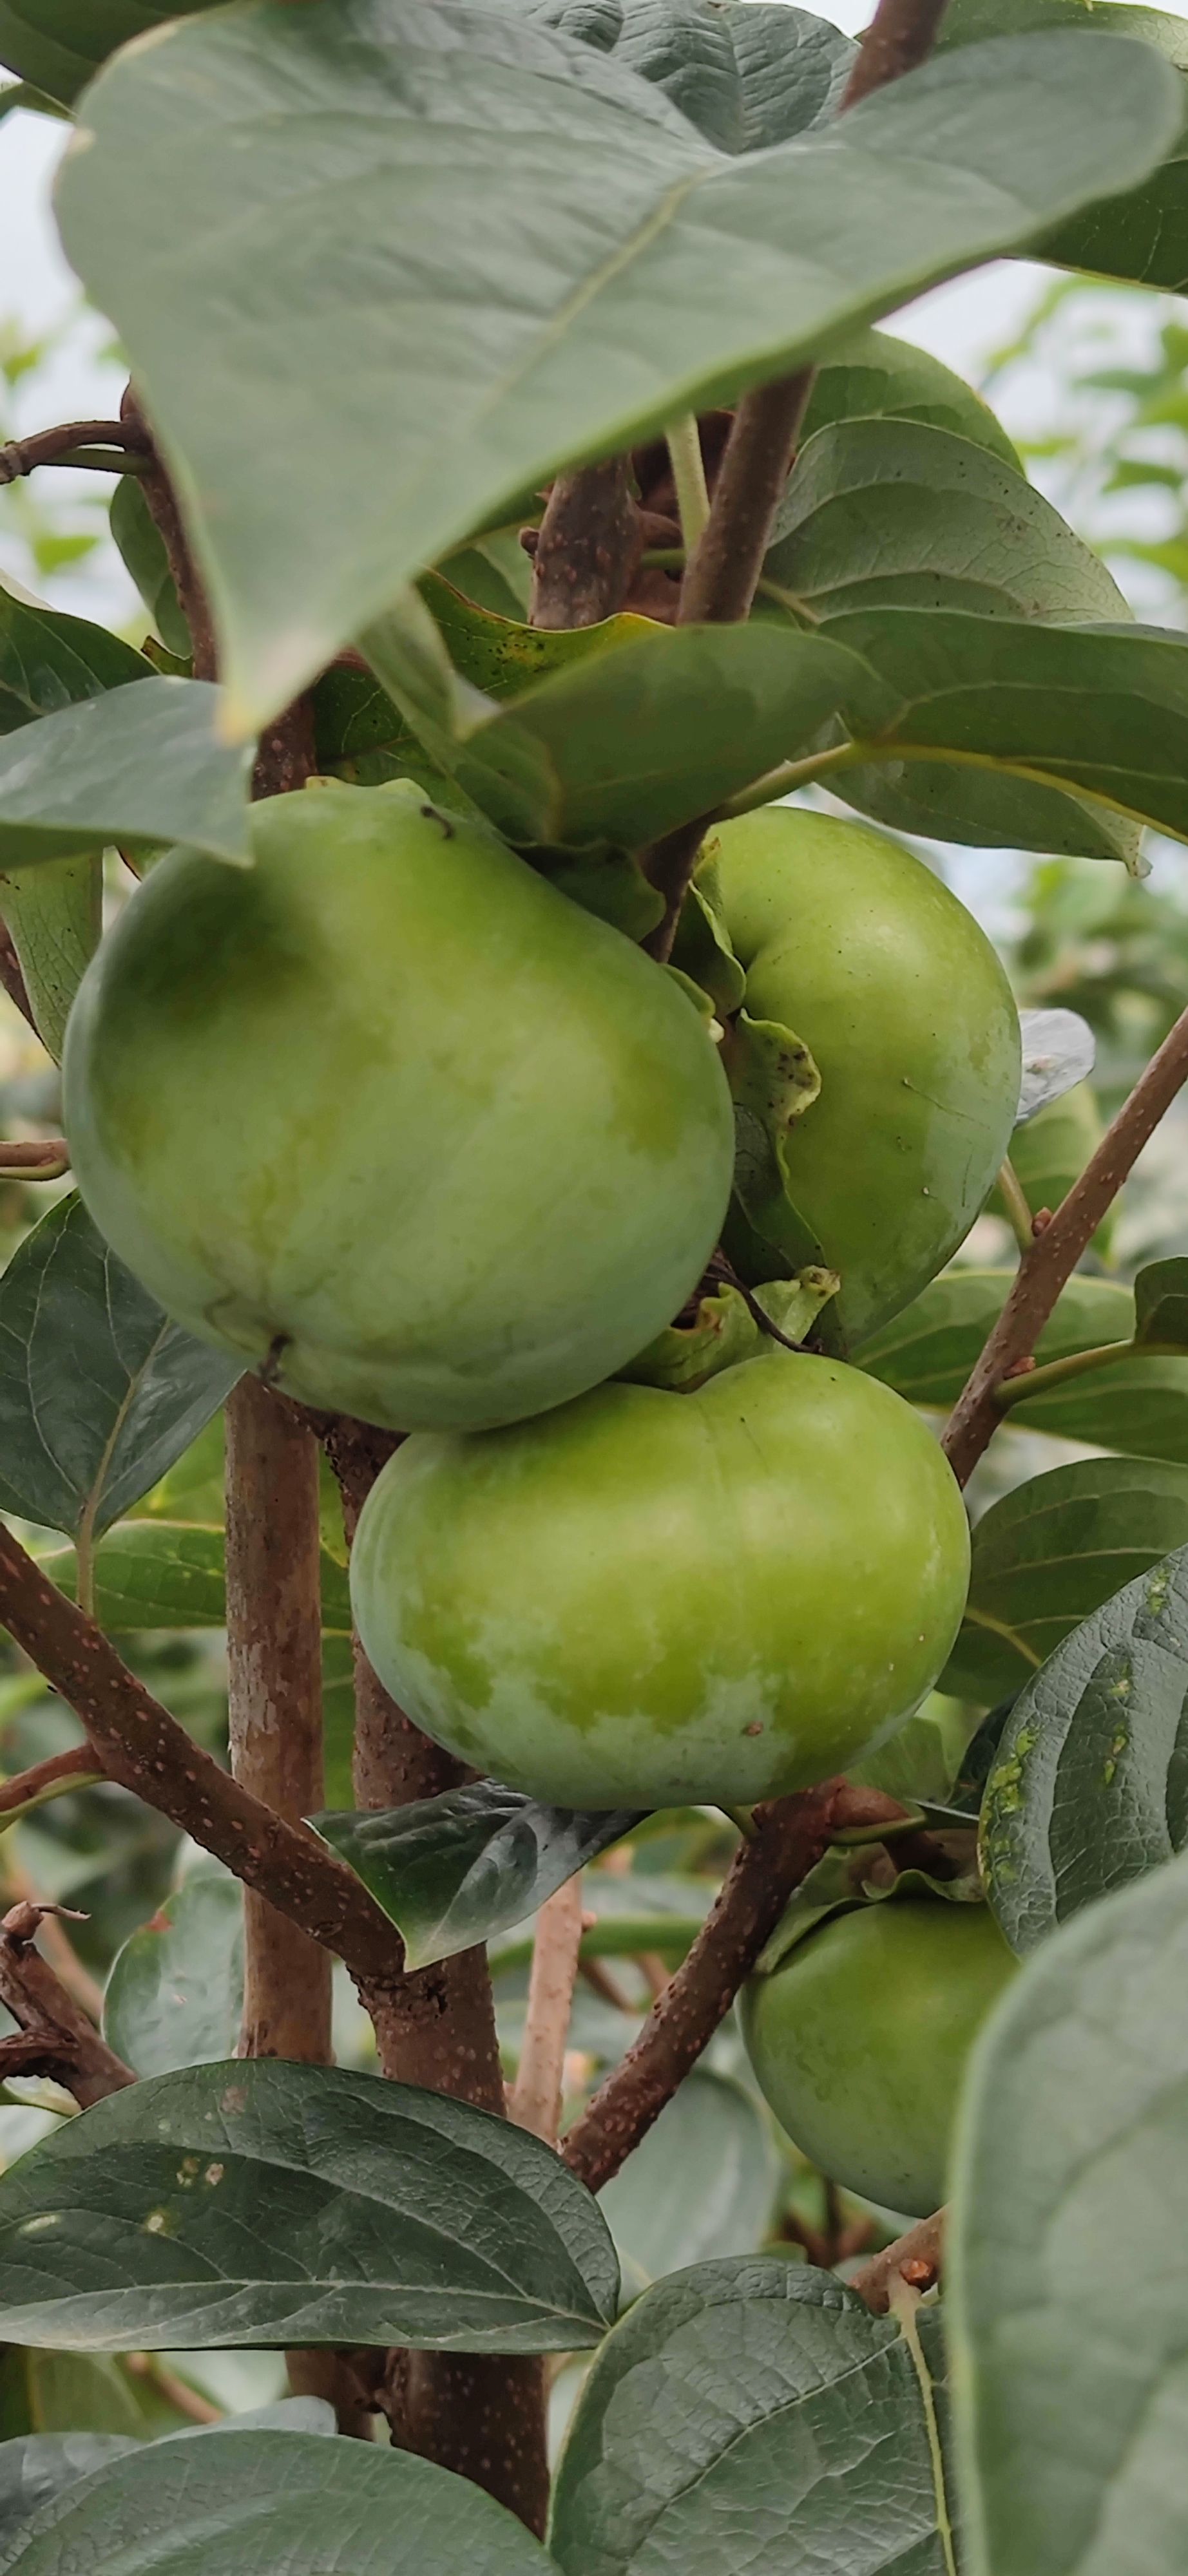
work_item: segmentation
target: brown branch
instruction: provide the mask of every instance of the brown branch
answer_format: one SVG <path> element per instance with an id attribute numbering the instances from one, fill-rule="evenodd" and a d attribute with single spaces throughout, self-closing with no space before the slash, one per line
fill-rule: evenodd
<path id="1" fill-rule="evenodd" d="M 22 1900 L 8 1911 L 0 1925 L 0 2000 L 20 2026 L 18 2034 L 0 2041 L 0 2075 L 45 2075 L 62 2084 L 83 2108 L 136 2081 L 134 2073 L 109 2048 L 34 1945 L 46 1909 Z"/>
<path id="2" fill-rule="evenodd" d="M 656 2001 L 636 2040 L 564 2139 L 563 2160 L 595 2192 L 609 2181 L 652 2125 L 709 2042 L 779 1920 L 789 1897 L 822 1855 L 834 1833 L 857 1819 L 856 1798 L 865 1821 L 864 1793 L 853 1793 L 846 1782 L 837 1780 L 755 1810 L 755 1836 L 740 1845 L 713 1908 L 681 1966 Z"/>
<path id="3" fill-rule="evenodd" d="M 324 1805 L 322 1724 L 318 1451 L 314 1437 L 249 1374 L 233 1391 L 227 1403 L 227 1517 L 226 1550 L 230 1747 L 233 1777 L 293 1826 Z M 244 2057 L 275 2056 L 297 2062 L 328 2063 L 331 2055 L 331 1960 L 326 1949 L 258 1893 L 245 1891 L 245 2006 L 240 2052 Z"/>
<path id="4" fill-rule="evenodd" d="M 893 2285 L 900 2278 L 919 2293 L 932 2286 L 940 2276 L 946 2215 L 944 2208 L 923 2221 L 870 2260 L 848 2282 L 875 2314 L 888 2313 Z"/>
<path id="5" fill-rule="evenodd" d="M 845 110 L 869 95 L 921 65 L 931 53 L 945 13 L 946 0 L 880 0 L 875 16 L 865 31 L 840 105 Z"/>
<path id="6" fill-rule="evenodd" d="M 107 1638 L 47 1577 L 6 1527 L 0 1524 L 0 1623 L 79 1717 L 98 1757 L 98 1767 L 226 1863 L 231 1870 L 342 1957 L 353 1973 L 362 1979 L 391 1980 L 395 1945 L 393 1928 L 352 1873 L 307 1835 L 276 1815 L 226 1774 L 193 1740 L 125 1665 Z"/>
<path id="7" fill-rule="evenodd" d="M 644 538 L 632 491 L 630 460 L 624 456 L 559 477 L 552 487 L 533 551 L 533 572 L 530 623 L 537 628 L 570 629 L 595 624 L 621 608 L 636 573 Z"/>
<path id="8" fill-rule="evenodd" d="M 150 442 L 139 420 L 128 416 L 119 421 L 92 420 L 64 424 L 0 446 L 0 487 L 32 474 L 41 465 L 70 463 L 72 450 L 108 447 L 114 451 L 110 470 L 121 471 L 117 458 L 121 455 L 144 453 Z"/>
<path id="9" fill-rule="evenodd" d="M 120 411 L 125 428 L 150 461 L 140 481 L 148 508 L 163 542 L 178 600 L 190 632 L 193 651 L 193 673 L 196 678 L 213 681 L 217 676 L 217 645 L 205 590 L 196 568 L 170 479 L 153 443 L 151 430 L 132 386 L 127 387 Z"/>
<path id="10" fill-rule="evenodd" d="M 796 442 L 812 390 L 816 366 L 810 365 L 751 390 L 738 404 L 713 492 L 708 523 L 685 571 L 677 613 L 677 624 L 741 621 L 750 615 L 777 508 L 792 464 Z M 844 110 L 927 59 L 943 15 L 945 0 L 882 0 L 866 33 L 840 106 Z M 645 871 L 665 899 L 665 917 L 645 945 L 663 963 L 671 953 L 677 922 L 707 826 L 704 816 L 655 845 L 645 859 Z"/>
<path id="11" fill-rule="evenodd" d="M 584 1920 L 580 1871 L 545 1902 L 537 1917 L 524 2035 L 516 2081 L 508 2106 L 512 2120 L 552 2144 L 556 2141 L 561 2115 L 565 2051 Z"/>
<path id="12" fill-rule="evenodd" d="M 1077 1181 L 1021 1260 L 1009 1297 L 945 1428 L 943 1446 L 959 1482 L 965 1484 L 1003 1417 L 994 1391 L 1030 1357 L 1062 1291 L 1143 1148 L 1188 1077 L 1188 1011 L 1184 1012 L 1143 1073 Z"/>
<path id="13" fill-rule="evenodd" d="M 69 1148 L 64 1139 L 44 1140 L 14 1140 L 0 1141 L 0 1178 L 19 1178 L 31 1181 L 51 1181 L 62 1177 L 71 1169 Z"/>
<path id="14" fill-rule="evenodd" d="M 0 1782 L 0 1816 L 19 1814 L 29 1807 L 41 1802 L 47 1791 L 64 1782 L 79 1786 L 92 1784 L 106 1776 L 91 1746 L 87 1744 L 69 1749 Z"/>

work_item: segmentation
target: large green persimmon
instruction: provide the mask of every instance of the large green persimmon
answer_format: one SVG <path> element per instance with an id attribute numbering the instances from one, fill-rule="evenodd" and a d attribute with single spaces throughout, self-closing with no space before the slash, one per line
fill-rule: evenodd
<path id="1" fill-rule="evenodd" d="M 987 1198 L 1008 1146 L 1020 1097 L 1019 1019 L 1002 965 L 974 917 L 913 852 L 873 829 L 805 810 L 773 807 L 721 827 L 713 844 L 724 920 L 747 977 L 747 1013 L 785 1025 L 808 1046 L 822 1078 L 819 1097 L 792 1125 L 786 1144 L 787 1190 L 843 1282 L 835 1312 L 851 1347 L 918 1295 L 960 1244 Z"/>
<path id="2" fill-rule="evenodd" d="M 773 1350 L 723 1372 L 693 1395 L 612 1383 L 537 1421 L 471 1437 L 427 1436 L 408 1441 L 385 1468 L 364 1508 L 352 1556 L 353 1611 L 368 1655 L 391 1693 L 429 1734 L 479 1769 L 546 1801 L 582 1809 L 750 1802 L 818 1781 L 858 1759 L 920 1703 L 942 1667 L 965 1606 L 968 1532 L 958 1486 L 920 1417 L 889 1390 L 840 1362 Z"/>
<path id="3" fill-rule="evenodd" d="M 729 1094 L 712 1036 L 678 983 L 625 938 L 560 894 L 488 832 L 440 815 L 404 781 L 375 791 L 330 784 L 254 808 L 254 868 L 239 872 L 190 851 L 166 857 L 137 892 L 85 978 L 69 1023 L 65 1065 L 66 1124 L 79 1188 L 108 1241 L 176 1319 L 308 1402 L 401 1429 L 503 1423 L 564 1402 L 625 1363 L 669 1320 L 697 1281 L 724 1217 L 734 1149 Z"/>
<path id="4" fill-rule="evenodd" d="M 788 2136 L 828 2178 L 896 2212 L 924 2217 L 945 2199 L 949 2142 L 969 2051 L 984 2020 L 1018 1965 L 988 1907 L 920 1895 L 888 1898 L 827 1919 L 794 1945 L 772 1974 L 753 1976 L 743 1994 L 742 2015 L 746 2044 L 760 2088 Z"/>

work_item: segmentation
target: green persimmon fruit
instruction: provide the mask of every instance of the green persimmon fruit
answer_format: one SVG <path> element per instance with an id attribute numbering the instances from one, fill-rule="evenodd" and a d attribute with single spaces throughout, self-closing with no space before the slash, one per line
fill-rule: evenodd
<path id="1" fill-rule="evenodd" d="M 711 846 L 725 923 L 747 978 L 745 1007 L 750 1016 L 782 1023 L 807 1045 L 822 1077 L 819 1096 L 788 1131 L 786 1162 L 789 1193 L 843 1282 L 834 1311 L 850 1348 L 917 1296 L 961 1243 L 986 1200 L 1009 1144 L 1019 1099 L 1021 1045 L 1017 1010 L 999 958 L 972 915 L 915 854 L 883 833 L 808 810 L 773 807 L 720 827 Z"/>
<path id="2" fill-rule="evenodd" d="M 423 1436 L 404 1443 L 367 1498 L 351 1560 L 352 1605 L 365 1650 L 389 1691 L 427 1733 L 480 1770 L 545 1801 L 579 1809 L 753 1802 L 839 1772 L 896 1727 L 937 1679 L 962 1615 L 968 1581 L 969 1535 L 958 1488 L 935 1440 L 903 1399 L 841 1362 L 772 1350 L 724 1372 L 691 1395 L 615 1382 L 533 1422 L 470 1437 Z"/>
<path id="3" fill-rule="evenodd" d="M 67 1129 L 79 1188 L 102 1233 L 175 1319 L 311 1404 L 400 1429 L 490 1426 L 561 1404 L 628 1361 L 681 1307 L 716 1240 L 729 1191 L 733 1146 L 729 1091 L 711 1035 L 679 984 L 624 937 L 570 902 L 484 829 L 440 815 L 402 781 L 373 791 L 331 783 L 254 808 L 254 867 L 239 872 L 194 852 L 174 852 L 154 869 L 86 974 L 70 1019 L 64 1068 Z"/>
<path id="4" fill-rule="evenodd" d="M 906 1895 L 873 1902 L 827 1919 L 794 1945 L 772 1974 L 752 1977 L 743 1993 L 742 2018 L 746 2045 L 760 2089 L 788 2136 L 829 2179 L 891 2210 L 917 2216 L 929 2215 L 944 2201 L 949 2143 L 968 2054 L 981 2025 L 1018 1966 L 988 1906 Z"/>

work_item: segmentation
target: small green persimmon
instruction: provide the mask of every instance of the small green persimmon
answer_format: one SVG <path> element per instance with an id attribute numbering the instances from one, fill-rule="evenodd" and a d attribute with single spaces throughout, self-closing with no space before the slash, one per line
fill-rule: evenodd
<path id="1" fill-rule="evenodd" d="M 364 1508 L 350 1566 L 355 1619 L 368 1656 L 389 1691 L 427 1733 L 480 1770 L 545 1801 L 581 1809 L 751 1802 L 823 1779 L 858 1759 L 920 1703 L 943 1666 L 964 1607 L 970 1550 L 964 1509 L 948 1464 L 918 1415 L 889 1390 L 842 1363 L 774 1350 L 727 1370 L 692 1395 L 612 1383 L 537 1421 L 470 1437 L 419 1437 L 405 1443 L 385 1468 Z"/>
<path id="2" fill-rule="evenodd" d="M 969 2051 L 987 2015 L 1015 1971 L 1016 1963 L 988 1906 L 906 1895 L 869 1903 L 825 1920 L 794 1945 L 772 1974 L 753 1976 L 743 1993 L 742 2018 L 747 2049 L 761 2090 L 788 2136 L 829 2179 L 898 2213 L 927 2216 L 944 2202 L 950 2138 Z"/>
<path id="3" fill-rule="evenodd" d="M 747 1014 L 786 1025 L 808 1046 L 821 1076 L 821 1094 L 790 1127 L 786 1148 L 787 1190 L 843 1282 L 835 1310 L 850 1348 L 917 1296 L 961 1243 L 986 1200 L 1007 1149 L 1018 1107 L 1021 1051 L 1017 1010 L 998 956 L 971 914 L 920 859 L 897 841 L 864 826 L 799 809 L 772 807 L 719 828 L 710 847 L 726 927 L 747 976 Z"/>
<path id="4" fill-rule="evenodd" d="M 69 1023 L 65 1063 L 66 1122 L 78 1185 L 101 1231 L 172 1316 L 308 1403 L 400 1429 L 502 1423 L 564 1402 L 628 1361 L 680 1309 L 714 1245 L 729 1193 L 733 1148 L 730 1095 L 710 1033 L 677 983 L 630 942 L 556 891 L 487 831 L 441 815 L 405 782 L 372 791 L 328 784 L 254 808 L 254 867 L 239 872 L 190 851 L 166 857 L 138 891 L 86 975 Z"/>

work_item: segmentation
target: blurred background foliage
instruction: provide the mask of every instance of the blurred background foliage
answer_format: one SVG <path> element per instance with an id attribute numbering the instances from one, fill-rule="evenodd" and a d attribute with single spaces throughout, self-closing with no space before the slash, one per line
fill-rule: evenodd
<path id="1" fill-rule="evenodd" d="M 1047 289 L 1014 342 L 994 355 L 983 389 L 1002 407 L 1035 479 L 1110 564 L 1139 614 L 1177 624 L 1188 613 L 1188 333 L 1169 301 L 1073 280 Z M 44 1899 L 72 1910 L 70 1923 L 46 1926 L 57 1969 L 143 2072 L 226 2053 L 237 2022 L 241 1958 L 226 1874 L 116 1787 L 96 1787 L 59 1798 L 0 1836 L 0 1896 Z M 1188 1000 L 1188 885 L 1183 852 L 1155 841 L 1143 883 L 1106 864 L 948 851 L 942 864 L 1001 946 L 1021 1004 L 1070 1006 L 1092 1024 L 1099 1050 L 1095 1077 L 1023 1131 L 1017 1156 L 1033 1209 L 1054 1202 L 1083 1165 L 1108 1118 Z M 836 2191 L 786 2144 L 755 2091 L 732 2019 L 605 2196 L 631 2286 L 703 2257 L 775 2246 L 794 2261 L 843 2262 L 897 2232 L 898 2219 Z M 566 2070 L 571 2112 L 621 2054 L 705 1915 L 737 1838 L 721 1816 L 693 1810 L 652 1819 L 585 1873 L 587 1923 Z M 270 2402 L 285 2386 L 280 2355 L 78 2357 L 0 2349 L 0 2435 L 71 2428 L 149 2433 Z M 0 489 L 0 572 L 54 604 L 116 623 L 136 642 L 145 630 L 110 538 L 106 479 L 65 472 Z M 1188 1250 L 1188 1110 L 1179 1109 L 1153 1139 L 1085 1270 L 1126 1282 L 1143 1261 Z M 225 1657 L 219 1630 L 154 1626 L 119 1637 L 129 1661 L 202 1744 L 221 1754 L 226 1740 Z M 944 1798 L 983 1706 L 937 1697 L 867 1773 L 893 1792 Z M 49 386 L 63 339 L 81 332 L 121 381 L 94 317 L 74 309 L 42 340 L 0 319 L 0 439 L 51 413 Z M 74 1717 L 10 1647 L 0 1650 L 0 1774 L 11 1775 L 80 1740 Z M 55 1134 L 61 1119 L 57 1072 L 21 1018 L 0 994 L 0 1131 L 9 1136 Z M 1093 1452 L 1047 1435 L 1007 1430 L 970 1490 L 974 1517 L 1028 1479 Z M 219 1524 L 222 1459 L 215 1425 L 138 1514 L 176 1516 L 183 1487 L 194 1526 Z M 326 1642 L 328 1803 L 350 1804 L 350 1641 L 333 1634 Z M 74 2108 L 54 2087 L 30 2082 L 0 2090 L 0 2162 L 8 2162 Z M 514 2069 L 525 2008 L 531 1925 L 493 1944 L 492 1959 L 509 2075 Z M 58 1193 L 0 1181 L 0 1266 Z M 1015 1242 L 993 1210 L 980 1219 L 956 1266 L 1010 1266 Z M 343 1978 L 335 2038 L 343 2062 L 367 2064 L 372 2035 Z M 335 1500 L 328 1492 L 323 1532 L 330 1555 L 345 1559 Z M 560 2426 L 581 2376 L 566 2364 L 553 2392 Z M 107 904 L 124 901 L 129 881 L 113 861 Z M 31 1533 L 49 1552 L 61 1539 Z"/>

